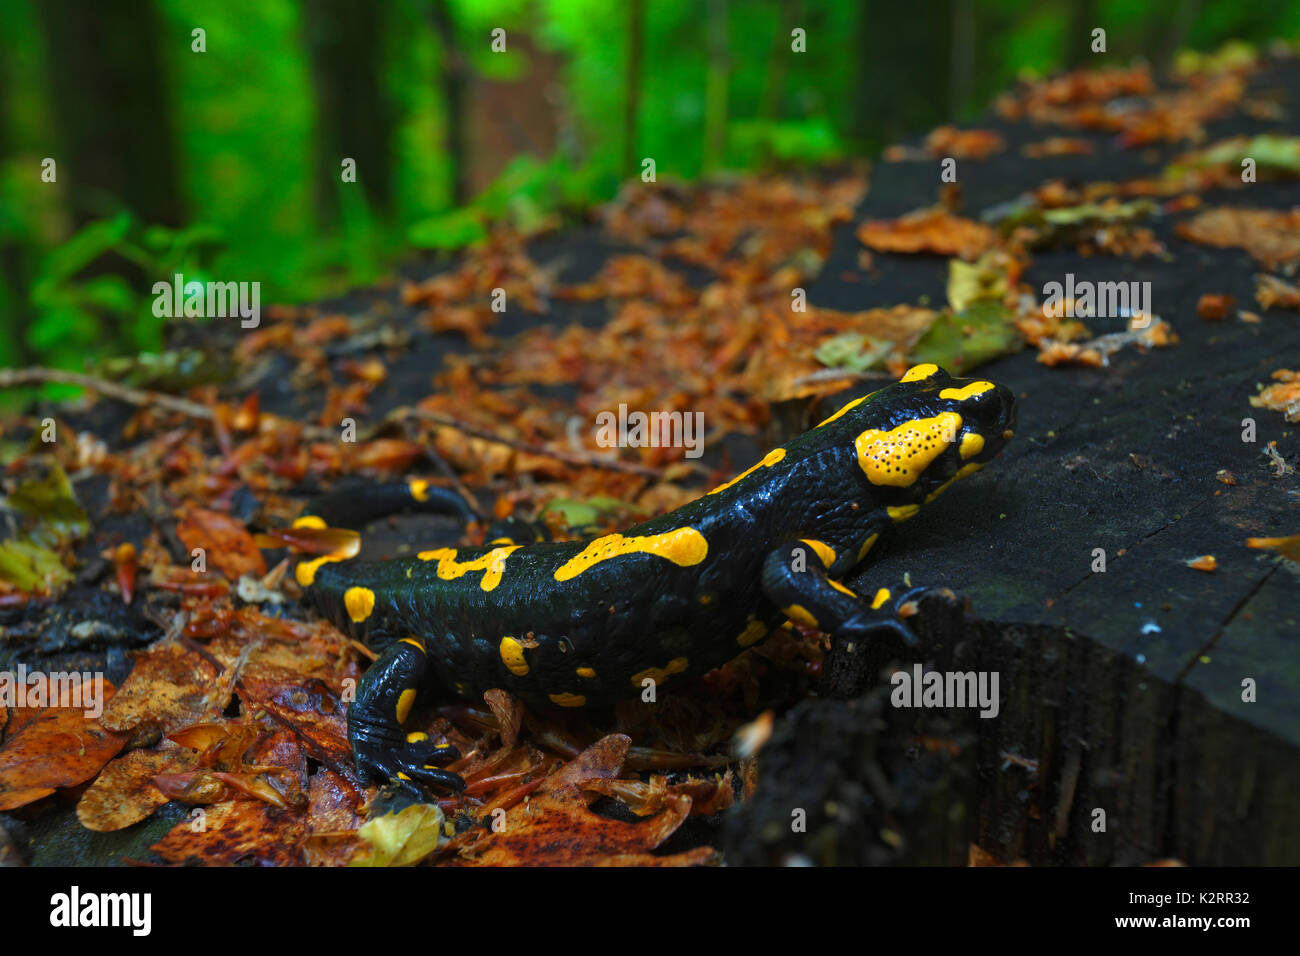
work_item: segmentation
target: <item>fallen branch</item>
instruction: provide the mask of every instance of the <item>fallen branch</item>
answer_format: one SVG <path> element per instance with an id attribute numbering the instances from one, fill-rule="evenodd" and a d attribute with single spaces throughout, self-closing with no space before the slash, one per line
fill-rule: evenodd
<path id="1" fill-rule="evenodd" d="M 78 386 L 133 405 L 144 407 L 159 407 L 209 421 L 215 416 L 211 407 L 196 402 L 159 392 L 138 389 L 107 380 L 69 371 L 39 367 L 0 370 L 0 389 L 50 383 Z"/>
<path id="2" fill-rule="evenodd" d="M 554 459 L 576 467 L 593 467 L 633 474 L 651 479 L 658 479 L 663 476 L 658 470 L 645 466 L 591 454 L 563 451 L 523 440 L 509 438 L 445 415 L 421 409 L 408 408 L 399 410 L 398 415 L 417 418 L 460 431 L 470 436 L 509 447 L 518 451 Z"/>

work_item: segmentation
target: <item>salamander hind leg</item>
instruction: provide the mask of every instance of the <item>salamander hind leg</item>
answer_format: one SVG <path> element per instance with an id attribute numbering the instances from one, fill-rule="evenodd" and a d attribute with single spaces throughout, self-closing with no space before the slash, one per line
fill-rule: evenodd
<path id="1" fill-rule="evenodd" d="M 416 638 L 405 638 L 391 645 L 370 668 L 359 682 L 357 696 L 347 712 L 347 728 L 359 775 L 363 780 L 396 784 L 416 799 L 428 800 L 422 785 L 432 785 L 459 792 L 465 788 L 465 780 L 457 774 L 440 768 L 459 759 L 460 755 L 454 746 L 432 744 L 424 734 L 407 734 L 403 727 L 425 681 L 428 661 L 424 646 Z"/>

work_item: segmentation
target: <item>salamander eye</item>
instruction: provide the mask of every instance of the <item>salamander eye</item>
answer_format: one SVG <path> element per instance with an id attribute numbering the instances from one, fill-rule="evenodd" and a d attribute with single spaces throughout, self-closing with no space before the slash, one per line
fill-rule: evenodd
<path id="1" fill-rule="evenodd" d="M 1002 434 L 1014 426 L 1014 395 L 1004 387 L 985 380 L 956 380 L 953 385 L 939 391 L 939 398 L 960 404 L 955 410 L 961 414 L 968 429 L 977 430 L 987 438 L 1002 436 L 1004 440 L 1011 436 Z"/>

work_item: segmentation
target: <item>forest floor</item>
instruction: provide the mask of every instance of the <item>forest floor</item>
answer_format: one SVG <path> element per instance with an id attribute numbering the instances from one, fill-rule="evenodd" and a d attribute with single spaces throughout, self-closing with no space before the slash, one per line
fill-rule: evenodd
<path id="1" fill-rule="evenodd" d="M 1300 687 L 1296 447 L 1300 400 L 1300 293 L 1300 140 L 1285 133 L 1300 87 L 1294 62 L 1213 62 L 1158 89 L 1144 67 L 1078 73 L 1012 90 L 977 130 L 940 129 L 871 166 L 803 175 L 740 176 L 699 185 L 633 183 L 584 225 L 526 237 L 504 230 L 452 260 L 413 262 L 390 282 L 329 303 L 266 309 L 256 330 L 230 319 L 174 325 L 169 359 L 127 371 L 128 396 L 37 408 L 2 423 L 11 538 L 0 549 L 0 669 L 105 674 L 111 696 L 100 715 L 33 702 L 0 710 L 0 852 L 30 863 L 393 863 L 425 856 L 439 864 L 791 862 L 1300 863 Z M 343 701 L 368 655 L 306 608 L 290 569 L 311 538 L 283 533 L 311 495 L 344 482 L 415 475 L 469 491 L 482 514 L 468 529 L 434 516 L 402 516 L 364 529 L 362 555 L 381 558 L 480 538 L 493 517 L 539 517 L 561 536 L 616 529 L 691 500 L 846 401 L 892 379 L 918 360 L 1007 384 L 1020 399 L 1016 436 L 1002 456 L 903 527 L 847 582 L 858 591 L 910 581 L 950 589 L 962 602 L 924 601 L 917 622 L 925 667 L 999 674 L 1000 714 L 891 708 L 874 669 L 848 666 L 818 633 L 791 629 L 657 703 L 577 716 L 530 712 L 507 695 L 416 710 L 414 723 L 460 747 L 467 795 L 402 809 L 356 779 L 343 730 Z M 591 439 L 595 414 L 618 408 L 704 413 L 703 457 L 675 448 L 599 449 Z M 1088 283 L 1149 283 L 1149 302 L 1124 314 L 1052 318 L 1042 303 L 1071 274 L 1077 297 Z M 218 363 L 232 369 L 220 384 L 179 386 Z M 956 182 L 941 180 L 944 158 L 955 158 Z"/>

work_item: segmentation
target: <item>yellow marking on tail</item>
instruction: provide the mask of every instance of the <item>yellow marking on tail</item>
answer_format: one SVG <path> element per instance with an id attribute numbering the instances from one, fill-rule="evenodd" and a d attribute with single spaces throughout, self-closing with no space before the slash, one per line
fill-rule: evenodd
<path id="1" fill-rule="evenodd" d="M 863 560 L 879 538 L 879 533 L 873 533 L 867 538 L 859 549 L 857 559 L 859 562 Z"/>
<path id="2" fill-rule="evenodd" d="M 325 555 L 318 558 L 299 562 L 295 570 L 295 577 L 301 587 L 310 587 L 314 582 L 317 571 L 325 564 L 348 560 L 345 556 Z"/>
<path id="3" fill-rule="evenodd" d="M 355 586 L 347 589 L 344 594 L 344 604 L 350 618 L 353 622 L 360 623 L 369 618 L 373 611 L 376 599 L 375 593 L 370 588 Z"/>
<path id="4" fill-rule="evenodd" d="M 417 698 L 417 691 L 411 687 L 402 691 L 400 695 L 396 706 L 395 715 L 398 723 L 400 724 L 405 722 Z"/>
<path id="5" fill-rule="evenodd" d="M 736 639 L 738 644 L 743 647 L 748 647 L 756 643 L 766 637 L 769 632 L 766 624 L 762 621 L 756 619 L 750 621 L 746 627 Z"/>
<path id="6" fill-rule="evenodd" d="M 650 667 L 631 676 L 630 680 L 633 685 L 639 687 L 645 679 L 651 679 L 657 684 L 662 683 L 674 674 L 679 673 L 687 669 L 689 660 L 683 656 L 672 660 L 663 668 Z"/>
<path id="7" fill-rule="evenodd" d="M 827 579 L 831 587 L 851 597 L 856 598 L 859 596 L 846 586 L 839 582 L 832 579 Z"/>
<path id="8" fill-rule="evenodd" d="M 836 561 L 837 555 L 834 548 L 820 541 L 811 539 L 799 539 L 804 543 L 808 544 L 818 555 L 827 568 L 831 567 Z"/>
<path id="9" fill-rule="evenodd" d="M 805 608 L 801 605 L 795 604 L 782 609 L 782 613 L 792 620 L 811 628 L 819 629 L 820 626 L 816 618 Z"/>
<path id="10" fill-rule="evenodd" d="M 506 560 L 510 554 L 519 549 L 519 545 L 498 547 L 474 559 L 463 561 L 455 560 L 459 549 L 451 548 L 442 548 L 420 552 L 417 556 L 423 561 L 438 561 L 436 572 L 439 578 L 445 580 L 454 580 L 472 571 L 484 571 L 479 587 L 484 591 L 491 591 L 499 585 L 505 569 Z"/>
<path id="11" fill-rule="evenodd" d="M 508 636 L 502 638 L 499 645 L 500 656 L 507 669 L 517 676 L 525 676 L 529 673 L 530 669 L 525 657 L 523 645 L 513 637 Z"/>

